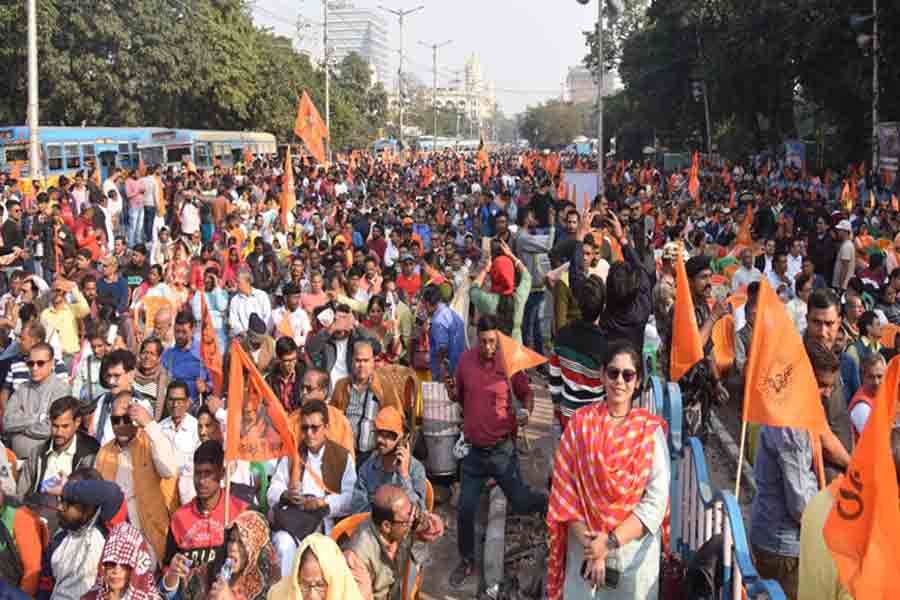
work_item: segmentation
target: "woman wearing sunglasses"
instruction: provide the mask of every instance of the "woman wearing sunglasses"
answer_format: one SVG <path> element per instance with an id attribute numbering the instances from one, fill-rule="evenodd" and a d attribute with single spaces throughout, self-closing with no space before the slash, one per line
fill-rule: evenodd
<path id="1" fill-rule="evenodd" d="M 580 600 L 589 598 L 620 599 L 656 599 L 658 595 L 660 545 L 669 497 L 670 467 L 663 420 L 641 408 L 633 407 L 633 401 L 640 389 L 641 361 L 638 353 L 629 342 L 611 342 L 602 364 L 606 402 L 589 405 L 576 411 L 565 431 L 555 458 L 553 481 L 547 520 L 550 534 L 548 573 L 548 594 L 550 599 Z"/>
<path id="2" fill-rule="evenodd" d="M 101 564 L 94 587 L 86 594 L 82 596 L 82 600 L 158 600 L 160 597 L 154 581 L 154 565 L 149 552 L 148 546 L 140 531 L 128 522 L 115 526 L 111 531 L 105 543 L 101 557 Z"/>

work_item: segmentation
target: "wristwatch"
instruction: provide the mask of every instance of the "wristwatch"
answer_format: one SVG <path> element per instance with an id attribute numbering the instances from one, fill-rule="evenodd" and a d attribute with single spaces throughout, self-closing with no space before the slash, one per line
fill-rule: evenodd
<path id="1" fill-rule="evenodd" d="M 614 532 L 609 532 L 607 540 L 607 550 L 609 551 L 614 550 L 620 548 L 620 543 Z"/>

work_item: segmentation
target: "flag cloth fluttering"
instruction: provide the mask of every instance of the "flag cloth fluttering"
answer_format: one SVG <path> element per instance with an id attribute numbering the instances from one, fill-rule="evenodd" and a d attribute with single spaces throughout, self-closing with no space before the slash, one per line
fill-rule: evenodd
<path id="1" fill-rule="evenodd" d="M 746 368 L 743 410 L 743 422 L 804 429 L 814 434 L 822 434 L 828 427 L 814 372 L 800 336 L 787 313 L 785 306 L 764 277 L 760 282 L 757 300 L 757 310 Z"/>
<path id="2" fill-rule="evenodd" d="M 517 372 L 543 364 L 549 360 L 545 357 L 535 352 L 508 336 L 498 331 L 499 353 L 506 377 L 510 377 Z"/>
<path id="3" fill-rule="evenodd" d="M 700 187 L 699 176 L 699 153 L 694 152 L 692 160 L 692 164 L 690 170 L 688 186 L 688 190 L 691 197 L 697 204 L 699 204 L 700 198 L 699 191 Z"/>
<path id="4" fill-rule="evenodd" d="M 306 91 L 304 91 L 299 103 L 295 120 L 294 129 L 295 135 L 302 140 L 309 151 L 316 159 L 318 163 L 324 164 L 326 159 L 324 140 L 329 138 L 330 134 L 317 110 Z"/>
<path id="5" fill-rule="evenodd" d="M 221 396 L 223 389 L 223 359 L 217 343 L 217 338 L 208 306 L 205 292 L 201 290 L 197 292 L 201 295 L 201 341 L 200 350 L 202 362 L 209 371 L 213 386 L 213 393 L 217 396 Z"/>
<path id="6" fill-rule="evenodd" d="M 290 213 L 294 208 L 296 204 L 296 196 L 292 163 L 291 146 L 287 145 L 284 162 L 284 172 L 282 182 L 282 188 L 279 199 L 282 225 L 286 228 L 288 227 L 288 218 Z"/>
<path id="7" fill-rule="evenodd" d="M 295 458 L 297 451 L 282 405 L 264 379 L 251 359 L 236 340 L 231 340 L 228 391 L 228 409 L 225 460 L 267 461 L 287 456 Z"/>
<path id="8" fill-rule="evenodd" d="M 683 252 L 680 247 L 676 259 L 676 291 L 672 329 L 672 340 L 670 358 L 670 380 L 676 382 L 704 357 L 702 340 L 699 331 L 689 281 L 684 263 Z"/>
<path id="9" fill-rule="evenodd" d="M 900 555 L 896 548 L 900 535 L 900 507 L 896 472 L 891 449 L 891 431 L 895 423 L 898 385 L 900 381 L 900 360 L 896 356 L 890 362 L 858 444 L 853 452 L 846 474 L 835 480 L 829 488 L 834 498 L 834 503 L 823 530 L 825 541 L 834 559 L 841 583 L 856 599 L 883 600 L 900 598 Z"/>

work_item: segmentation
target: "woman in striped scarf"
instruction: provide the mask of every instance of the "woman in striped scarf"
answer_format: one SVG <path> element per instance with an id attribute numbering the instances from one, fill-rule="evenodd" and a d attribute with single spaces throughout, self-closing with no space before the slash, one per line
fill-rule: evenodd
<path id="1" fill-rule="evenodd" d="M 568 424 L 555 458 L 552 489 L 547 520 L 550 537 L 548 569 L 548 595 L 551 600 L 578 600 L 583 598 L 654 599 L 658 598 L 661 542 L 669 495 L 670 467 L 663 420 L 640 408 L 632 408 L 633 399 L 640 389 L 641 363 L 639 353 L 627 342 L 612 342 L 602 363 L 606 402 L 593 404 L 578 410 Z"/>

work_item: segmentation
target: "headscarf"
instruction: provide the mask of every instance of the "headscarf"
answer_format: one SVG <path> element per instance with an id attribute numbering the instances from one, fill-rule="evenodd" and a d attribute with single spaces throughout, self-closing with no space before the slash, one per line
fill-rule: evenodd
<path id="1" fill-rule="evenodd" d="M 490 291 L 498 294 L 502 296 L 510 295 L 514 292 L 515 286 L 515 269 L 512 260 L 506 256 L 501 256 L 494 259 L 492 262 L 490 274 L 491 280 L 491 286 Z"/>
<path id="2" fill-rule="evenodd" d="M 270 541 L 270 531 L 266 520 L 260 513 L 253 511 L 244 511 L 229 525 L 228 529 L 237 528 L 239 538 L 246 553 L 247 564 L 230 584 L 234 596 L 239 600 L 262 600 L 279 578 L 281 570 L 278 557 Z M 188 583 L 189 591 L 193 597 L 206 597 L 219 574 L 226 558 L 227 552 L 219 552 L 215 560 L 201 569 L 197 576 Z"/>
<path id="3" fill-rule="evenodd" d="M 104 575 L 104 564 L 111 563 L 130 566 L 131 570 L 127 593 L 128 600 L 156 600 L 160 598 L 153 575 L 153 563 L 147 543 L 140 531 L 128 522 L 123 522 L 112 529 L 105 543 L 101 557 L 101 564 L 94 586 L 82 599 L 99 600 L 107 597 L 110 591 Z"/>
<path id="4" fill-rule="evenodd" d="M 238 271 L 242 268 L 246 267 L 246 263 L 241 256 L 239 246 L 233 245 L 225 252 L 224 261 L 224 269 L 222 275 L 223 284 L 227 284 L 231 283 L 236 284 Z M 234 250 L 238 255 L 238 261 L 232 261 L 231 256 L 231 251 Z"/>
<path id="5" fill-rule="evenodd" d="M 325 535 L 316 533 L 306 537 L 297 551 L 290 574 L 283 578 L 272 588 L 267 597 L 268 600 L 303 600 L 298 578 L 303 555 L 307 548 L 311 549 L 320 564 L 324 580 L 328 585 L 328 591 L 325 600 L 362 600 L 363 597 L 340 549 L 336 543 Z"/>

